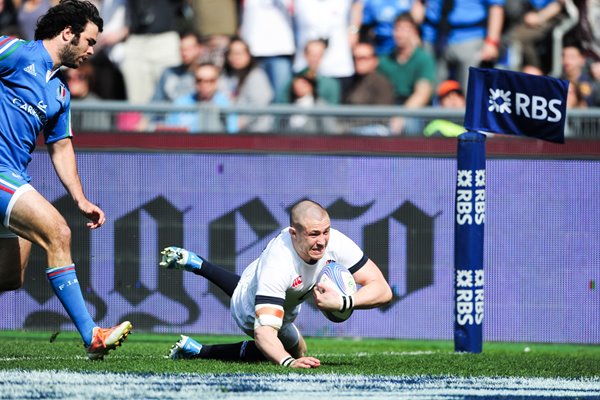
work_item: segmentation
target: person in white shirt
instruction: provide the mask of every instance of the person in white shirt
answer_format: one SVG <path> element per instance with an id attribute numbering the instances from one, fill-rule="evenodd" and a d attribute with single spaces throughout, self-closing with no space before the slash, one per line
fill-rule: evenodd
<path id="1" fill-rule="evenodd" d="M 307 42 L 317 39 L 327 40 L 327 48 L 318 71 L 320 75 L 336 78 L 340 81 L 343 91 L 354 73 L 354 67 L 351 48 L 358 42 L 359 28 L 362 22 L 362 11 L 363 7 L 362 0 L 304 0 L 295 2 L 294 15 L 297 49 L 304 49 Z M 293 65 L 293 71 L 298 72 L 304 69 L 307 64 L 303 51 L 297 51 L 295 57 Z"/>
<path id="2" fill-rule="evenodd" d="M 293 0 L 245 0 L 242 4 L 240 35 L 249 46 L 250 52 L 260 66 L 267 74 L 274 93 L 281 92 L 292 76 L 292 59 L 296 50 L 292 16 L 293 8 Z"/>
<path id="3" fill-rule="evenodd" d="M 278 236 L 271 240 L 260 256 L 245 269 L 241 277 L 211 263 L 190 251 L 176 247 L 168 247 L 162 251 L 161 267 L 172 269 L 183 269 L 204 277 L 224 290 L 231 298 L 231 313 L 238 326 L 253 339 L 231 344 L 203 345 L 184 335 L 170 350 L 170 359 L 213 359 L 235 361 L 267 361 L 294 368 L 315 368 L 320 366 L 320 360 L 307 355 L 307 344 L 294 323 L 300 311 L 301 305 L 310 295 L 314 296 L 316 306 L 321 310 L 336 311 L 349 308 L 367 309 L 380 306 L 392 301 L 392 291 L 378 267 L 353 241 L 342 233 L 332 228 L 327 211 L 319 204 L 310 200 L 302 200 L 293 206 L 290 213 L 290 226 L 282 230 Z M 347 267 L 360 288 L 354 295 L 345 298 L 336 291 L 316 282 L 321 269 L 330 262 L 336 262 Z"/>

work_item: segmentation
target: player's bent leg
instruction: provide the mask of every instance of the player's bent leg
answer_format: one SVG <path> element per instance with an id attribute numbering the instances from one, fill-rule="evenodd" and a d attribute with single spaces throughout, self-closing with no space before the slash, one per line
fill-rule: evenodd
<path id="1" fill-rule="evenodd" d="M 186 336 L 182 335 L 180 340 L 171 347 L 168 357 L 175 360 L 180 359 L 196 359 L 196 358 L 226 361 L 257 362 L 267 361 L 267 359 L 257 346 L 255 340 L 247 340 L 235 343 L 221 344 L 203 345 Z M 295 358 L 305 357 L 307 352 L 307 348 L 305 340 L 293 324 L 289 323 L 284 326 L 284 331 L 280 331 L 279 338 L 282 342 L 286 350 Z"/>
<path id="2" fill-rule="evenodd" d="M 71 237 L 71 231 L 63 217 L 54 206 L 35 190 L 28 190 L 22 194 L 14 204 L 10 214 L 9 225 L 11 230 L 19 236 L 24 238 L 42 247 L 46 252 L 49 266 L 61 266 L 71 264 L 72 262 L 70 251 Z"/>
<path id="3" fill-rule="evenodd" d="M 170 348 L 168 357 L 174 360 L 185 359 L 209 359 L 227 361 L 254 362 L 267 360 L 263 353 L 257 347 L 255 341 L 251 340 L 246 340 L 241 342 L 222 344 L 203 345 L 188 336 L 181 335 L 181 339 Z"/>
<path id="4" fill-rule="evenodd" d="M 180 247 L 170 246 L 161 251 L 161 259 L 159 266 L 163 268 L 185 270 L 204 277 L 224 291 L 230 297 L 231 297 L 240 280 L 240 276 L 226 269 L 211 263 L 205 259 L 190 251 Z"/>
<path id="5" fill-rule="evenodd" d="M 28 241 L 15 235 L 9 236 L 0 234 L 0 292 L 16 290 L 22 287 L 24 281 L 25 273 L 31 249 L 31 242 Z M 1 227 L 0 231 L 5 228 Z"/>
<path id="6" fill-rule="evenodd" d="M 25 192 L 15 201 L 10 214 L 9 227 L 17 234 L 37 244 L 47 252 L 48 267 L 46 273 L 50 285 L 79 332 L 87 350 L 88 357 L 93 360 L 102 359 L 111 350 L 121 345 L 131 330 L 131 323 L 127 321 L 113 328 L 99 328 L 89 314 L 79 285 L 71 255 L 70 247 L 71 243 L 71 231 L 61 214 L 40 194 L 32 188 Z"/>

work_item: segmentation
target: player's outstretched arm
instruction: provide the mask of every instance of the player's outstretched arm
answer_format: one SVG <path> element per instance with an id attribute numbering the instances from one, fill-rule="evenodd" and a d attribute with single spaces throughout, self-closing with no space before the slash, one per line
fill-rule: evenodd
<path id="1" fill-rule="evenodd" d="M 363 309 L 375 308 L 388 303 L 392 300 L 393 294 L 391 289 L 380 270 L 374 262 L 369 259 L 365 265 L 352 275 L 357 283 L 362 286 L 353 296 L 354 304 L 354 308 Z"/>
<path id="2" fill-rule="evenodd" d="M 265 356 L 271 362 L 294 368 L 316 368 L 320 366 L 320 360 L 313 357 L 305 357 L 305 356 L 295 359 L 286 351 L 283 345 L 277 336 L 277 331 L 275 328 L 268 326 L 260 326 L 255 329 L 254 334 L 255 341 L 258 348 Z"/>
<path id="3" fill-rule="evenodd" d="M 105 221 L 105 214 L 99 207 L 89 201 L 84 194 L 77 168 L 75 159 L 75 155 L 71 139 L 67 138 L 50 144 L 48 146 L 49 153 L 55 170 L 63 185 L 74 201 L 83 215 L 91 221 L 86 224 L 89 228 L 94 229 L 103 225 Z"/>

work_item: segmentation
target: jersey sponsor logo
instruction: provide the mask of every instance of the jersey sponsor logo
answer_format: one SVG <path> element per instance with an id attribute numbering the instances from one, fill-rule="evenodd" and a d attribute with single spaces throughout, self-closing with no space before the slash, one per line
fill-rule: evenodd
<path id="1" fill-rule="evenodd" d="M 526 93 L 515 92 L 514 97 L 514 106 L 512 92 L 509 90 L 495 89 L 489 88 L 490 95 L 488 102 L 489 104 L 488 111 L 503 114 L 512 114 L 514 110 L 517 116 L 521 116 L 525 118 L 537 120 L 545 120 L 549 122 L 559 122 L 562 118 L 562 114 L 559 107 L 561 106 L 562 100 L 557 98 L 549 99 L 541 96 L 524 94 Z"/>
<path id="2" fill-rule="evenodd" d="M 33 106 L 25 102 L 21 99 L 17 98 L 13 98 L 12 103 L 17 107 L 32 116 L 36 117 L 44 126 L 47 122 L 46 111 L 46 106 L 41 100 L 38 104 L 42 105 L 41 109 L 35 106 Z"/>
<path id="3" fill-rule="evenodd" d="M 32 75 L 33 76 L 37 76 L 35 68 L 35 66 L 33 63 L 23 69 L 26 72 Z"/>
<path id="4" fill-rule="evenodd" d="M 295 288 L 299 286 L 303 283 L 302 276 L 298 276 L 293 280 L 292 287 L 293 288 Z"/>

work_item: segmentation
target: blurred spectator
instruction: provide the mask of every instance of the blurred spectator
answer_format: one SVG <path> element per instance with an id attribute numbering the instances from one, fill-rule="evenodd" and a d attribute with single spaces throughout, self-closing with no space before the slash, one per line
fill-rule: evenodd
<path id="1" fill-rule="evenodd" d="M 571 43 L 567 42 L 563 47 L 562 54 L 562 71 L 561 78 L 569 81 L 571 86 L 577 86 L 576 90 L 580 91 L 583 99 L 587 105 L 593 105 L 594 94 L 594 82 L 587 69 L 586 59 L 584 55 L 581 47 L 578 43 L 572 42 Z"/>
<path id="2" fill-rule="evenodd" d="M 255 61 L 250 53 L 248 45 L 240 38 L 233 37 L 225 54 L 225 61 L 219 84 L 219 88 L 229 95 L 230 99 L 236 104 L 241 105 L 254 105 L 261 106 L 269 104 L 273 98 L 273 92 L 265 72 L 257 66 Z"/>
<path id="3" fill-rule="evenodd" d="M 547 60 L 542 59 L 542 56 L 551 56 L 551 49 L 549 41 L 552 30 L 560 20 L 563 0 L 528 0 L 525 5 L 525 11 L 518 22 L 510 28 L 507 37 L 508 41 L 507 45 L 509 52 L 509 67 L 513 70 L 520 70 L 524 64 L 538 67 L 545 71 L 552 69 Z M 545 49 L 540 52 L 540 48 Z"/>
<path id="4" fill-rule="evenodd" d="M 598 133 L 595 132 L 596 126 L 596 120 L 589 121 L 591 120 L 588 118 L 573 118 L 567 111 L 567 119 L 565 129 L 565 136 L 570 137 L 585 136 L 589 137 Z M 581 86 L 573 82 L 569 83 L 567 98 L 567 110 L 576 109 L 587 108 L 588 104 L 584 98 L 581 90 Z"/>
<path id="5" fill-rule="evenodd" d="M 378 70 L 388 78 L 394 87 L 396 103 L 413 108 L 426 106 L 430 103 L 435 82 L 435 62 L 431 55 L 418 45 L 419 41 L 418 27 L 409 13 L 405 13 L 397 17 L 394 27 L 394 38 L 396 46 L 392 54 L 380 58 Z"/>
<path id="6" fill-rule="evenodd" d="M 267 76 L 263 69 L 259 68 L 250 53 L 248 45 L 239 37 L 234 37 L 230 42 L 229 46 L 225 54 L 225 63 L 219 81 L 219 90 L 228 95 L 232 104 L 243 106 L 255 106 L 260 107 L 269 105 L 274 97 L 273 91 Z M 264 131 L 271 127 L 268 118 L 260 118 L 249 116 L 239 116 L 239 129 L 247 131 Z"/>
<path id="7" fill-rule="evenodd" d="M 307 42 L 304 48 L 304 56 L 308 65 L 296 75 L 305 76 L 315 80 L 318 97 L 327 104 L 339 104 L 341 100 L 341 91 L 339 82 L 334 78 L 324 76 L 319 72 L 321 63 L 327 47 L 327 41 L 316 39 Z M 291 82 L 288 82 L 283 91 L 276 94 L 278 103 L 290 103 L 290 90 Z"/>
<path id="8" fill-rule="evenodd" d="M 295 43 L 292 18 L 293 0 L 274 0 L 270 1 L 258 0 L 244 0 L 242 4 L 240 35 L 248 44 L 251 53 L 261 68 L 266 72 L 274 92 L 279 93 L 292 78 L 292 58 L 295 52 Z"/>
<path id="9" fill-rule="evenodd" d="M 180 33 L 180 42 L 179 49 L 182 62 L 180 65 L 166 68 L 160 78 L 156 87 L 152 100 L 158 102 L 163 101 L 172 102 L 177 98 L 182 97 L 194 91 L 195 82 L 194 69 L 201 59 L 206 50 L 206 46 L 198 34 L 194 32 L 189 31 Z"/>
<path id="10" fill-rule="evenodd" d="M 454 80 L 446 80 L 439 85 L 437 89 L 437 98 L 439 106 L 443 108 L 461 110 L 466 107 L 466 100 L 460 83 Z M 465 132 L 466 130 L 462 125 L 463 122 L 457 123 L 459 121 L 452 121 L 445 119 L 434 119 L 427 124 L 423 131 L 424 136 L 430 137 L 432 136 L 455 137 Z"/>
<path id="11" fill-rule="evenodd" d="M 90 0 L 98 9 L 101 16 L 104 22 L 103 32 L 98 37 L 98 42 L 95 48 L 95 53 L 103 53 L 115 64 L 119 64 L 123 61 L 124 55 L 124 42 L 127 37 L 129 30 L 126 24 L 127 7 L 126 0 Z"/>
<path id="12" fill-rule="evenodd" d="M 193 12 L 194 28 L 201 36 L 209 39 L 208 43 L 209 53 L 207 60 L 215 64 L 219 67 L 222 67 L 224 62 L 224 54 L 229 44 L 229 38 L 237 33 L 238 27 L 238 1 L 234 0 L 186 0 L 191 4 Z"/>
<path id="13" fill-rule="evenodd" d="M 297 48 L 302 49 L 310 39 L 325 39 L 328 45 L 319 68 L 319 75 L 338 78 L 343 90 L 347 82 L 354 72 L 351 52 L 351 48 L 358 40 L 359 29 L 362 22 L 362 0 L 299 0 L 294 3 L 294 18 L 296 30 L 296 38 Z M 303 70 L 308 63 L 303 52 L 296 52 L 293 68 L 295 72 Z"/>
<path id="14" fill-rule="evenodd" d="M 375 45 L 377 55 L 386 55 L 393 51 L 395 45 L 393 37 L 394 22 L 398 15 L 409 11 L 418 25 L 423 21 L 424 10 L 423 3 L 418 0 L 364 0 L 363 18 L 361 30 L 361 34 L 364 40 L 372 41 Z"/>
<path id="15" fill-rule="evenodd" d="M 368 43 L 360 42 L 353 47 L 353 56 L 355 68 L 355 73 L 348 91 L 345 96 L 343 103 L 357 105 L 387 105 L 394 104 L 395 98 L 394 93 L 394 89 L 387 77 L 377 71 L 379 61 L 375 53 L 374 46 Z"/>
<path id="16" fill-rule="evenodd" d="M 228 36 L 217 34 L 209 35 L 207 39 L 208 50 L 208 54 L 204 57 L 206 61 L 213 63 L 220 68 L 222 68 L 224 64 L 225 60 L 225 54 L 229 45 L 232 36 Z"/>
<path id="17" fill-rule="evenodd" d="M 101 99 L 92 89 L 92 85 L 95 78 L 94 73 L 94 69 L 91 64 L 86 62 L 76 69 L 66 68 L 63 69 L 63 74 L 67 82 L 72 100 L 89 101 L 96 101 Z"/>
<path id="18" fill-rule="evenodd" d="M 421 27 L 426 49 L 435 56 L 437 63 L 437 80 L 441 81 L 452 78 L 460 82 L 463 87 L 467 87 L 468 79 L 468 70 L 469 66 L 493 67 L 500 54 L 499 48 L 504 19 L 504 0 L 462 0 L 458 1 L 438 0 L 424 0 L 425 8 L 425 19 Z"/>
<path id="19" fill-rule="evenodd" d="M 21 37 L 22 36 L 20 32 L 17 14 L 17 10 L 12 0 L 0 0 L 0 35 L 4 35 Z"/>
<path id="20" fill-rule="evenodd" d="M 313 134 L 336 133 L 335 119 L 331 117 L 325 117 L 303 114 L 290 115 L 287 125 L 283 128 L 287 131 L 296 132 L 304 134 Z M 318 82 L 313 78 L 306 76 L 298 75 L 293 78 L 290 88 L 290 96 L 292 104 L 296 105 L 300 108 L 314 108 L 325 103 L 318 97 L 317 91 Z"/>
<path id="21" fill-rule="evenodd" d="M 579 23 L 575 29 L 576 39 L 581 45 L 585 55 L 588 60 L 590 73 L 593 80 L 593 88 L 594 96 L 593 101 L 590 105 L 596 107 L 600 107 L 600 0 L 575 0 L 579 13 Z"/>
<path id="22" fill-rule="evenodd" d="M 90 0 L 97 7 L 104 22 L 103 32 L 98 37 L 98 42 L 94 49 L 94 55 L 90 58 L 90 62 L 94 65 L 96 79 L 93 88 L 94 92 L 104 99 L 117 100 L 127 100 L 124 79 L 119 66 L 123 59 L 124 55 L 124 41 L 128 34 L 129 30 L 125 24 L 126 14 L 126 0 Z"/>
<path id="23" fill-rule="evenodd" d="M 236 34 L 238 27 L 238 12 L 237 5 L 238 1 L 234 0 L 187 0 L 192 6 L 194 22 L 194 29 L 203 37 L 222 36 L 227 37 Z"/>
<path id="24" fill-rule="evenodd" d="M 589 58 L 595 63 L 600 62 L 600 1 L 596 0 L 574 0 L 579 12 L 579 24 L 575 27 L 576 38 L 581 44 L 585 54 Z M 596 76 L 596 80 L 600 80 L 600 76 Z"/>
<path id="25" fill-rule="evenodd" d="M 225 93 L 218 91 L 219 68 L 215 64 L 209 63 L 201 63 L 196 68 L 194 72 L 195 80 L 195 92 L 178 98 L 174 102 L 175 105 L 191 105 L 198 104 L 215 106 L 213 107 L 204 107 L 203 109 L 192 112 L 187 112 L 173 113 L 167 116 L 165 122 L 165 126 L 159 127 L 162 129 L 182 129 L 190 133 L 211 132 L 220 132 L 237 133 L 237 117 L 229 113 L 223 122 L 220 116 L 219 107 L 226 107 L 231 105 L 230 101 L 228 97 Z"/>
<path id="26" fill-rule="evenodd" d="M 404 13 L 397 17 L 393 33 L 396 46 L 393 52 L 389 55 L 381 57 L 378 69 L 382 74 L 388 78 L 394 87 L 395 97 L 395 102 L 408 108 L 419 108 L 430 104 L 435 80 L 435 63 L 432 56 L 419 46 L 420 41 L 418 27 L 409 13 Z M 422 126 L 421 121 L 414 119 L 407 119 L 399 117 L 390 119 L 390 129 L 392 134 L 420 135 Z"/>
<path id="27" fill-rule="evenodd" d="M 23 0 L 18 9 L 18 20 L 21 37 L 26 40 L 34 40 L 34 32 L 39 18 L 47 12 L 49 8 L 59 3 L 59 0 Z"/>
<path id="28" fill-rule="evenodd" d="M 540 67 L 532 65 L 526 64 L 521 67 L 521 72 L 526 73 L 533 75 L 541 76 L 546 75 L 542 70 Z"/>
<path id="29" fill-rule="evenodd" d="M 573 82 L 569 82 L 568 92 L 567 99 L 567 109 L 574 108 L 587 108 L 588 105 L 581 90 L 581 86 Z"/>
<path id="30" fill-rule="evenodd" d="M 600 62 L 595 62 L 589 65 L 593 79 L 592 84 L 592 94 L 589 105 L 591 107 L 600 107 Z"/>
<path id="31" fill-rule="evenodd" d="M 353 57 L 355 65 L 355 73 L 348 91 L 345 96 L 344 101 L 345 104 L 359 105 L 389 105 L 394 104 L 395 99 L 393 87 L 388 79 L 377 71 L 379 61 L 375 53 L 375 48 L 371 43 L 359 42 L 353 48 Z M 389 118 L 369 118 L 369 120 L 360 119 L 356 121 L 351 120 L 347 125 L 347 130 L 352 134 L 385 136 L 389 135 L 390 131 L 388 127 Z"/>
<path id="32" fill-rule="evenodd" d="M 83 64 L 77 69 L 64 68 L 63 73 L 69 89 L 72 101 L 91 102 L 97 102 L 101 99 L 97 94 L 93 92 L 92 88 L 95 77 L 94 67 L 88 62 Z M 75 107 L 72 112 L 71 119 L 72 126 L 75 131 L 106 131 L 111 129 L 111 119 L 109 113 L 100 111 L 96 112 L 79 111 Z"/>
<path id="33" fill-rule="evenodd" d="M 176 28 L 182 0 L 127 0 L 129 35 L 125 43 L 125 53 L 121 67 L 126 86 L 128 100 L 133 103 L 144 103 L 150 101 L 160 76 L 166 68 L 180 64 L 179 44 L 180 40 Z"/>
<path id="34" fill-rule="evenodd" d="M 439 85 L 437 91 L 438 102 L 441 107 L 448 108 L 453 108 L 460 109 L 465 108 L 466 104 L 465 96 L 460 83 L 454 80 L 446 80 Z"/>

